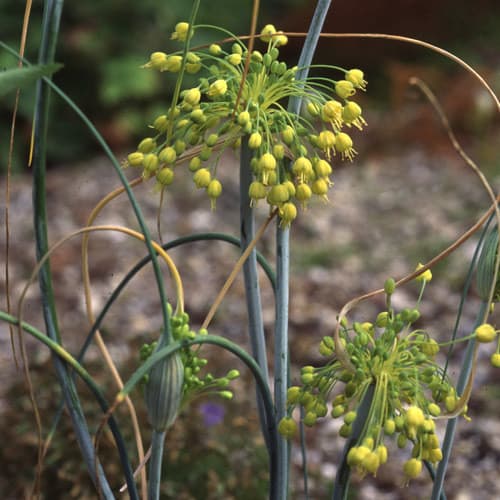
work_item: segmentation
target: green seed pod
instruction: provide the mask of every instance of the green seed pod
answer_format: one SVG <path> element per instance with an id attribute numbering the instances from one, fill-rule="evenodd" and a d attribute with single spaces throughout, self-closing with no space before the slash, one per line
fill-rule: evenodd
<path id="1" fill-rule="evenodd" d="M 266 68 L 269 68 L 271 65 L 273 61 L 272 57 L 269 53 L 265 53 L 263 57 L 263 63 Z"/>
<path id="2" fill-rule="evenodd" d="M 350 424 L 351 424 L 355 421 L 357 414 L 355 411 L 350 411 L 344 415 L 344 422 L 349 425 Z"/>
<path id="3" fill-rule="evenodd" d="M 188 167 L 191 172 L 194 172 L 198 170 L 201 166 L 201 159 L 198 157 L 193 157 L 190 161 L 189 165 Z"/>
<path id="4" fill-rule="evenodd" d="M 180 353 L 176 352 L 166 359 L 160 361 L 153 366 L 149 373 L 149 378 L 145 388 L 145 397 L 149 420 L 153 428 L 158 432 L 162 432 L 169 428 L 174 422 L 178 412 L 182 398 L 184 377 L 184 369 Z"/>
<path id="5" fill-rule="evenodd" d="M 289 125 L 287 125 L 283 131 L 281 133 L 284 143 L 290 146 L 293 142 L 295 134 L 294 129 Z"/>
<path id="6" fill-rule="evenodd" d="M 317 419 L 317 414 L 311 411 L 308 411 L 305 415 L 303 419 L 303 420 L 304 425 L 311 427 L 312 426 L 316 423 Z"/>
<path id="7" fill-rule="evenodd" d="M 190 117 L 193 122 L 198 124 L 202 124 L 206 121 L 206 117 L 204 114 L 202 109 L 195 109 L 190 113 Z"/>
<path id="8" fill-rule="evenodd" d="M 390 295 L 394 293 L 396 286 L 395 280 L 392 278 L 390 278 L 386 280 L 384 284 L 384 290 L 387 295 Z"/>
<path id="9" fill-rule="evenodd" d="M 206 142 L 207 146 L 212 147 L 216 144 L 219 137 L 218 134 L 214 133 L 212 133 L 206 138 Z"/>
<path id="10" fill-rule="evenodd" d="M 408 440 L 407 436 L 403 433 L 398 434 L 397 443 L 398 448 L 402 449 L 405 448 L 408 441 Z"/>
<path id="11" fill-rule="evenodd" d="M 177 155 L 181 155 L 185 150 L 186 149 L 186 145 L 185 141 L 181 140 L 182 139 L 177 139 L 174 144 L 174 148 Z"/>
<path id="12" fill-rule="evenodd" d="M 209 146 L 204 145 L 201 150 L 199 154 L 199 156 L 202 161 L 206 161 L 211 157 L 212 153 L 212 148 L 208 147 Z"/>

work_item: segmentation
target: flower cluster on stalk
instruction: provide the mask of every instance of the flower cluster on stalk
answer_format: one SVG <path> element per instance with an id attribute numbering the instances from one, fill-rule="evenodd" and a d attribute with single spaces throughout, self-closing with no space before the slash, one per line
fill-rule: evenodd
<path id="1" fill-rule="evenodd" d="M 352 140 L 345 127 L 362 129 L 365 124 L 360 106 L 351 99 L 357 91 L 367 88 L 363 73 L 360 69 L 347 70 L 333 66 L 321 66 L 324 71 L 337 72 L 340 76 L 338 80 L 325 76 L 296 80 L 298 67 L 290 67 L 279 59 L 279 48 L 287 43 L 287 37 L 268 24 L 261 32 L 260 38 L 265 44 L 265 51 L 253 50 L 249 55 L 247 46 L 235 36 L 223 44 L 212 44 L 206 49 L 181 51 L 170 54 L 153 52 L 144 67 L 163 72 L 178 73 L 181 80 L 184 73 L 200 75 L 195 85 L 175 95 L 171 107 L 153 121 L 153 136 L 144 138 L 127 158 L 126 165 L 141 168 L 144 179 L 155 177 L 157 189 L 163 189 L 174 181 L 178 165 L 185 165 L 192 174 L 193 181 L 197 188 L 205 189 L 213 207 L 222 190 L 217 168 L 223 151 L 229 147 L 238 148 L 244 140 L 251 152 L 251 167 L 254 179 L 249 188 L 249 194 L 253 205 L 264 199 L 271 208 L 278 208 L 282 223 L 287 226 L 296 218 L 298 206 L 305 207 L 313 195 L 325 199 L 331 186 L 332 157 L 337 154 L 343 159 L 351 160 L 356 153 Z M 194 30 L 187 23 L 178 23 L 172 38 L 189 45 Z M 287 102 L 292 96 L 304 99 L 304 114 L 298 115 L 286 110 Z"/>
<path id="2" fill-rule="evenodd" d="M 343 418 L 339 435 L 346 438 L 353 436 L 353 428 L 356 424 L 356 442 L 347 454 L 347 464 L 361 474 L 376 474 L 379 467 L 388 460 L 387 437 L 395 437 L 399 448 L 411 447 L 411 457 L 402 466 L 407 481 L 416 477 L 421 473 L 423 460 L 436 464 L 443 456 L 435 429 L 435 418 L 462 413 L 465 417 L 467 407 L 459 398 L 448 376 L 434 359 L 441 346 L 426 332 L 413 326 L 420 316 L 418 308 L 407 308 L 397 312 L 391 308 L 391 295 L 394 291 L 394 280 L 387 280 L 385 287 L 388 309 L 379 313 L 374 322 L 350 322 L 344 318 L 341 323 L 337 340 L 332 336 L 326 336 L 320 342 L 319 353 L 330 360 L 321 367 L 305 366 L 301 369 L 301 384 L 288 389 L 288 415 L 278 424 L 282 435 L 291 438 L 298 428 L 292 414 L 295 407 L 302 406 L 304 410 L 303 424 L 313 426 L 319 418 L 330 414 L 332 418 Z M 489 325 L 482 325 L 473 334 L 479 342 L 492 341 L 498 333 Z M 359 415 L 361 422 L 356 422 L 364 398 L 370 399 L 369 409 Z M 433 277 L 429 270 L 418 277 L 423 285 Z"/>

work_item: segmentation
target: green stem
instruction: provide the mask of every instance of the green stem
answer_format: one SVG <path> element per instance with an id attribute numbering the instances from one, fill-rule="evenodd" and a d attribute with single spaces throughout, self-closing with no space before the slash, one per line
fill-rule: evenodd
<path id="1" fill-rule="evenodd" d="M 278 423 L 286 414 L 286 404 L 289 374 L 288 323 L 289 295 L 289 265 L 290 253 L 289 242 L 290 232 L 289 228 L 281 227 L 277 221 L 277 239 L 276 243 L 277 275 L 275 338 L 275 349 L 274 360 L 275 380 L 274 391 L 275 395 L 276 417 Z M 331 0 L 318 0 L 316 7 L 297 65 L 301 68 L 295 76 L 298 81 L 307 79 L 308 67 L 311 63 Z M 280 436 L 278 440 L 278 472 L 277 479 L 279 483 L 279 498 L 285 500 L 288 496 L 288 492 L 290 461 L 290 450 L 289 441 Z M 299 115 L 302 97 L 298 96 L 290 100 L 288 111 Z"/>
<path id="2" fill-rule="evenodd" d="M 166 431 L 160 431 L 153 430 L 152 436 L 151 455 L 149 466 L 148 496 L 148 500 L 158 500 L 160 496 L 161 475 L 163 451 L 165 441 Z"/>
<path id="3" fill-rule="evenodd" d="M 439 463 L 436 472 L 431 498 L 433 500 L 439 499 L 443 492 L 443 488 L 444 480 L 451 452 L 458 421 L 458 416 L 448 421 L 442 447 L 443 458 Z M 464 358 L 456 389 L 457 395 L 461 395 L 465 388 L 472 369 L 473 356 L 475 345 L 475 339 L 471 339 L 468 343 Z M 486 312 L 489 306 L 488 302 L 482 301 L 475 324 L 473 330 L 482 323 Z"/>
<path id="4" fill-rule="evenodd" d="M 243 272 L 248 315 L 249 335 L 253 355 L 261 369 L 267 383 L 269 379 L 267 355 L 262 314 L 262 308 L 257 268 L 256 250 L 254 248 L 243 265 Z M 246 138 L 244 136 L 241 147 L 240 170 L 240 219 L 241 249 L 243 253 L 255 236 L 255 226 L 254 211 L 250 204 L 249 187 L 253 179 L 250 163 L 251 155 Z M 257 402 L 261 428 L 269 450 L 269 436 L 267 432 L 267 424 L 262 399 L 257 395 Z"/>
<path id="5" fill-rule="evenodd" d="M 274 394 L 276 410 L 276 417 L 277 423 L 287 415 L 287 395 L 289 372 L 288 327 L 289 289 L 289 229 L 280 227 L 278 223 L 277 230 L 277 253 L 276 257 L 277 263 L 276 319 L 275 326 L 274 377 Z M 278 441 L 278 480 L 280 488 L 280 499 L 287 499 L 288 491 L 290 460 L 290 442 L 281 435 Z"/>
<path id="6" fill-rule="evenodd" d="M 175 109 L 179 98 L 181 87 L 183 81 L 187 59 L 187 54 L 189 49 L 190 39 L 194 32 L 194 22 L 196 18 L 200 3 L 200 0 L 196 0 L 194 1 L 189 19 L 189 29 L 183 50 L 181 67 L 175 85 L 169 116 L 169 121 L 167 133 L 167 142 L 171 139 L 174 122 Z"/>

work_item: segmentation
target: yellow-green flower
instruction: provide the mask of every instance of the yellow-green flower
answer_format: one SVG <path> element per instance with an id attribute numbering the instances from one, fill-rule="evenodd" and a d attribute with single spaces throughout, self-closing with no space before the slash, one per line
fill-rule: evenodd
<path id="1" fill-rule="evenodd" d="M 427 270 L 420 274 L 415 278 L 415 280 L 421 282 L 421 281 L 425 281 L 427 282 L 432 280 L 432 273 L 430 269 L 427 269 Z M 416 270 L 418 270 L 424 267 L 423 263 L 418 263 Z"/>
<path id="2" fill-rule="evenodd" d="M 175 27 L 175 31 L 172 33 L 171 38 L 172 40 L 185 41 L 186 41 L 189 31 L 190 28 L 189 23 L 185 22 L 178 22 Z"/>

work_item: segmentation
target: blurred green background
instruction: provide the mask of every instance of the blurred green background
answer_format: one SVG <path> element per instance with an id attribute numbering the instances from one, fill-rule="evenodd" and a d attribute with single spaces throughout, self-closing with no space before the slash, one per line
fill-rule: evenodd
<path id="1" fill-rule="evenodd" d="M 81 107 L 99 128 L 114 149 L 119 151 L 131 148 L 136 140 L 147 132 L 146 126 L 155 115 L 164 112 L 173 79 L 138 69 L 152 52 L 158 50 L 170 51 L 175 46 L 168 40 L 174 24 L 188 17 L 192 3 L 182 0 L 157 1 L 106 0 L 101 2 L 68 2 L 64 5 L 59 46 L 56 59 L 65 65 L 54 79 Z M 420 2 L 413 0 L 377 0 L 369 2 L 334 2 L 324 31 L 345 32 L 384 32 L 420 38 L 444 46 L 477 67 L 498 89 L 500 85 L 500 2 L 496 0 Z M 465 75 L 456 65 L 421 48 L 383 41 L 349 39 L 321 42 L 316 61 L 364 68 L 370 83 L 367 105 L 382 109 L 400 104 L 409 74 L 423 73 L 438 90 L 448 96 L 450 88 L 456 88 L 454 111 L 458 118 L 458 127 L 474 133 L 482 120 L 466 116 L 470 106 L 478 107 L 460 94 L 468 84 L 454 81 L 455 75 Z M 53 111 L 49 147 L 49 164 L 62 164 L 93 157 L 97 152 L 95 141 L 58 99 L 53 99 Z M 258 26 L 272 21 L 280 30 L 305 31 L 315 4 L 307 0 L 269 0 L 262 3 Z M 248 33 L 252 0 L 232 2 L 225 0 L 202 1 L 198 18 L 199 22 L 222 25 L 235 33 Z M 15 47 L 19 44 L 24 8 L 23 1 L 0 0 L 0 39 Z M 33 91 L 24 91 L 21 102 L 14 168 L 22 169 L 26 163 L 32 115 Z M 26 56 L 36 62 L 43 3 L 39 0 L 33 2 Z M 0 149 L 7 150 L 13 96 L 0 100 Z M 294 39 L 283 51 L 283 56 L 293 63 L 300 49 L 300 40 Z M 16 65 L 14 57 L 0 51 L 0 68 L 10 68 Z M 201 43 L 211 40 L 212 33 L 199 30 L 196 40 Z"/>

